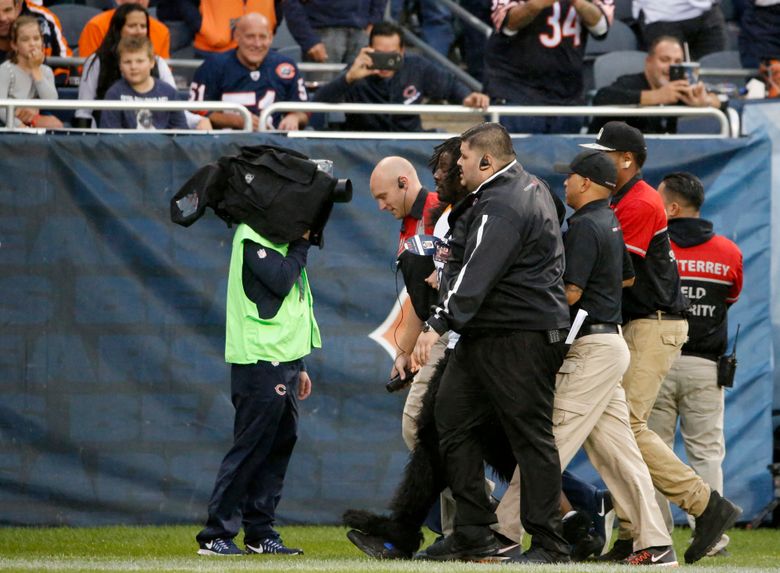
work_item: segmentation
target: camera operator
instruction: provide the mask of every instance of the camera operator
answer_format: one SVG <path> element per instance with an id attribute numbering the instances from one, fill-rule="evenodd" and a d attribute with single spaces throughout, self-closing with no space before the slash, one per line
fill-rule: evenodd
<path id="1" fill-rule="evenodd" d="M 231 364 L 231 398 L 235 409 L 234 444 L 222 461 L 208 506 L 208 517 L 205 528 L 197 534 L 201 555 L 243 555 L 233 540 L 243 522 L 245 533 L 244 539 L 248 553 L 295 555 L 303 552 L 299 549 L 286 547 L 273 527 L 276 507 L 280 498 L 287 466 L 297 439 L 298 400 L 307 399 L 311 392 L 312 383 L 302 360 L 313 348 L 321 346 L 320 332 L 313 314 L 313 302 L 306 269 L 310 232 L 287 244 L 275 244 L 243 223 L 237 227 L 233 240 L 227 291 L 225 360 Z"/>
<path id="2" fill-rule="evenodd" d="M 414 54 L 405 54 L 402 28 L 388 22 L 380 22 L 371 29 L 369 47 L 363 48 L 348 70 L 316 91 L 314 100 L 318 102 L 388 104 L 420 104 L 425 99 L 446 100 L 475 108 L 485 108 L 490 104 L 486 94 L 473 92 L 453 75 L 432 62 Z M 347 114 L 345 129 L 351 131 L 369 131 L 414 132 L 423 131 L 419 115 Z"/>
<path id="3" fill-rule="evenodd" d="M 654 41 L 648 51 L 643 72 L 621 76 L 611 85 L 599 89 L 594 98 L 593 105 L 634 105 L 647 106 L 670 105 L 684 105 L 692 107 L 711 107 L 720 108 L 725 105 L 716 94 L 708 92 L 702 82 L 691 85 L 687 79 L 670 79 L 670 67 L 683 64 L 683 48 L 678 39 L 671 36 L 661 36 Z M 634 117 L 618 118 L 646 133 L 677 133 L 677 117 L 658 117 Z M 597 132 L 604 124 L 616 118 L 604 117 L 595 117 L 590 126 L 590 131 Z"/>
<path id="4" fill-rule="evenodd" d="M 719 358 L 727 353 L 727 310 L 738 300 L 743 280 L 743 264 L 741 251 L 731 240 L 714 233 L 712 223 L 701 218 L 700 210 L 704 200 L 704 189 L 701 181 L 689 172 L 666 174 L 658 189 L 666 210 L 671 241 L 681 278 L 683 291 L 692 302 L 688 315 L 689 330 L 688 341 L 682 346 L 682 355 L 675 360 L 660 389 L 647 424 L 669 447 L 673 447 L 678 420 L 688 459 L 692 467 L 713 490 L 723 494 L 722 462 L 725 456 L 724 425 L 724 391 L 718 374 Z M 708 555 L 724 550 L 729 541 L 728 535 L 724 534 Z M 667 501 L 659 500 L 666 510 L 668 526 L 672 525 Z"/>

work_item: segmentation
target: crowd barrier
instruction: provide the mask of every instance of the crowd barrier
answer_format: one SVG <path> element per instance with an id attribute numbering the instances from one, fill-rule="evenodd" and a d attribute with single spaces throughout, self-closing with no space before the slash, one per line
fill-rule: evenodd
<path id="1" fill-rule="evenodd" d="M 197 168 L 243 146 L 267 142 L 290 146 L 312 157 L 333 159 L 335 176 L 352 178 L 355 190 L 353 202 L 336 205 L 325 233 L 325 247 L 308 255 L 315 307 L 323 334 L 323 348 L 307 360 L 314 387 L 312 398 L 301 404 L 301 429 L 278 514 L 283 523 L 336 523 L 345 508 L 384 509 L 408 455 L 399 432 L 404 393 L 390 395 L 383 388 L 392 362 L 385 349 L 371 338 L 392 312 L 402 280 L 393 272 L 399 222 L 378 210 L 367 189 L 372 166 L 384 155 L 402 155 L 415 163 L 425 184 L 433 185 L 426 163 L 435 141 L 291 139 L 272 134 L 242 134 L 186 137 L 155 134 L 59 135 L 1 133 L 0 142 L 0 402 L 0 523 L 13 524 L 189 523 L 202 520 L 219 463 L 230 445 L 232 420 L 227 367 L 223 362 L 225 289 L 232 231 L 211 213 L 186 230 L 169 222 L 169 199 Z M 759 131 L 747 139 L 650 140 L 646 179 L 656 185 L 664 173 L 684 169 L 698 173 L 708 190 L 704 213 L 721 233 L 736 241 L 745 253 L 745 291 L 730 313 L 731 334 L 741 323 L 739 361 L 735 388 L 727 392 L 725 490 L 751 517 L 772 498 L 767 465 L 771 460 L 772 331 L 770 321 L 770 236 L 770 139 Z M 572 158 L 586 137 L 538 136 L 513 140 L 521 162 L 562 194 L 562 177 L 552 172 L 552 163 Z M 580 457 L 570 469 L 592 480 L 594 475 Z"/>
<path id="2" fill-rule="evenodd" d="M 77 100 L 69 99 L 55 100 L 27 99 L 0 99 L 0 107 L 5 108 L 7 113 L 7 117 L 14 117 L 16 108 L 32 108 L 46 110 L 88 109 L 93 110 L 142 110 L 179 111 L 217 111 L 234 113 L 241 116 L 243 121 L 243 128 L 235 131 L 242 132 L 252 132 L 252 115 L 246 107 L 237 103 L 217 101 L 199 102 L 191 101 L 134 101 L 112 100 Z M 16 128 L 13 122 L 9 122 L 2 129 L 9 131 L 20 129 L 25 130 L 31 129 L 26 127 Z M 159 130 L 168 133 L 189 133 L 189 130 Z M 108 130 L 112 131 L 128 131 L 133 132 L 138 130 Z"/>
<path id="3" fill-rule="evenodd" d="M 268 131 L 268 120 L 274 113 L 297 111 L 312 113 L 378 114 L 401 115 L 441 114 L 452 116 L 472 116 L 476 123 L 484 118 L 497 123 L 502 116 L 556 116 L 579 117 L 595 116 L 602 117 L 650 117 L 713 118 L 718 122 L 720 138 L 739 135 L 739 122 L 735 113 L 732 120 L 721 109 L 678 106 L 531 106 L 492 105 L 484 109 L 472 108 L 460 105 L 337 103 L 301 102 L 291 102 L 277 101 L 260 110 L 259 124 L 262 130 Z"/>
<path id="4" fill-rule="evenodd" d="M 624 106 L 490 106 L 484 109 L 473 108 L 461 105 L 327 103 L 285 101 L 272 103 L 261 110 L 258 122 L 261 131 L 275 131 L 268 127 L 272 115 L 281 112 L 299 111 L 309 113 L 413 115 L 442 114 L 451 117 L 471 117 L 475 123 L 486 119 L 497 122 L 503 116 L 559 116 L 582 117 L 594 116 L 603 117 L 665 117 L 669 116 L 696 119 L 713 119 L 718 131 L 712 136 L 735 137 L 740 134 L 740 120 L 737 112 L 730 109 L 728 115 L 719 109 L 681 106 L 651 106 L 644 107 Z M 0 99 L 0 108 L 5 108 L 8 117 L 13 117 L 17 108 L 30 107 L 45 110 L 93 109 L 97 110 L 114 109 L 186 110 L 225 111 L 241 114 L 244 124 L 242 132 L 252 131 L 252 117 L 247 108 L 236 103 L 212 101 L 207 102 L 191 101 L 144 102 L 138 101 L 61 99 L 52 100 Z M 31 129 L 27 127 L 17 128 L 10 123 L 3 128 L 7 131 Z M 166 133 L 188 133 L 190 130 L 159 130 Z M 710 126 L 705 125 L 699 127 L 709 133 Z M 371 133 L 363 132 L 362 137 L 372 137 Z M 110 130 L 132 132 L 137 130 L 125 130 Z"/>

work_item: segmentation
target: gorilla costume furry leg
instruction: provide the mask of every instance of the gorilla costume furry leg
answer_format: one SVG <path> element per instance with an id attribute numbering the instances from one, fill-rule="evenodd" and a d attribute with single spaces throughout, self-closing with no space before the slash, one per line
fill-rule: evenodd
<path id="1" fill-rule="evenodd" d="M 407 557 L 411 557 L 419 548 L 423 540 L 422 526 L 433 504 L 442 491 L 447 487 L 445 469 L 439 454 L 439 442 L 434 415 L 435 401 L 441 379 L 447 364 L 450 351 L 448 350 L 437 365 L 422 402 L 422 407 L 417 419 L 417 433 L 415 449 L 411 452 L 400 482 L 390 503 L 390 516 L 380 515 L 368 511 L 351 509 L 346 511 L 343 516 L 344 524 L 365 534 L 377 537 L 392 544 Z M 516 466 L 510 445 L 497 419 L 485 424 L 484 430 L 480 434 L 485 461 L 493 467 L 500 478 L 508 483 Z"/>

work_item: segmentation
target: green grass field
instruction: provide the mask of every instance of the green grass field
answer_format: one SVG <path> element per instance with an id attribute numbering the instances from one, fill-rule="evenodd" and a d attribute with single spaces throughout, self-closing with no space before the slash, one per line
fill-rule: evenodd
<path id="1" fill-rule="evenodd" d="M 38 528 L 0 528 L 0 571 L 66 571 L 73 572 L 120 571 L 201 572 L 266 571 L 338 572 L 417 572 L 500 571 L 513 570 L 541 572 L 610 572 L 630 570 L 625 566 L 578 563 L 567 566 L 513 566 L 497 564 L 456 563 L 438 564 L 403 561 L 376 561 L 363 556 L 346 538 L 344 528 L 304 526 L 280 528 L 287 544 L 304 548 L 306 555 L 286 558 L 263 556 L 214 557 L 197 557 L 194 536 L 198 529 L 195 525 L 167 527 Z M 780 571 L 780 530 L 764 529 L 750 531 L 738 530 L 729 531 L 731 556 L 723 558 L 705 558 L 694 566 L 682 566 L 691 571 L 737 571 L 741 572 Z M 677 529 L 674 536 L 678 557 L 682 559 L 689 533 L 688 529 Z"/>

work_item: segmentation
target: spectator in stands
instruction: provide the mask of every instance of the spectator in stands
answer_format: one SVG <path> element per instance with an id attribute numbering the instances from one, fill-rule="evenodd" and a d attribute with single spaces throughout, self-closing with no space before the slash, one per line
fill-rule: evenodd
<path id="1" fill-rule="evenodd" d="M 385 21 L 374 26 L 371 32 L 369 47 L 363 48 L 349 69 L 332 81 L 318 89 L 315 95 L 315 101 L 325 102 L 417 104 L 422 103 L 424 99 L 445 99 L 476 108 L 486 108 L 489 100 L 485 94 L 472 92 L 453 75 L 428 60 L 416 55 L 404 53 L 403 33 L 399 27 Z M 353 131 L 422 131 L 422 125 L 418 115 L 347 114 L 346 129 Z M 403 56 L 399 69 L 374 69 L 372 53 L 396 52 Z"/>
<path id="2" fill-rule="evenodd" d="M 153 77 L 151 73 L 155 65 L 155 54 L 150 40 L 144 36 L 124 37 L 118 44 L 119 65 L 122 78 L 113 84 L 106 93 L 105 100 L 140 101 L 169 101 L 178 99 L 175 88 Z M 100 128 L 152 130 L 159 129 L 187 129 L 187 121 L 182 111 L 142 110 L 103 110 L 100 119 Z"/>
<path id="3" fill-rule="evenodd" d="M 367 45 L 369 34 L 373 25 L 383 20 L 387 0 L 286 0 L 283 5 L 287 25 L 292 35 L 301 47 L 306 61 L 320 62 L 350 63 L 357 57 L 361 49 Z"/>
<path id="4" fill-rule="evenodd" d="M 194 36 L 193 44 L 196 56 L 204 59 L 236 48 L 237 44 L 233 34 L 234 27 L 239 18 L 250 13 L 259 13 L 268 20 L 270 30 L 274 32 L 281 20 L 282 0 L 181 0 L 175 1 L 165 0 L 160 2 L 159 13 L 163 18 L 183 20 Z"/>
<path id="5" fill-rule="evenodd" d="M 191 88 L 190 99 L 194 101 L 222 101 L 240 103 L 247 107 L 253 115 L 253 129 L 259 129 L 259 111 L 275 101 L 306 101 L 308 97 L 303 80 L 293 60 L 274 51 L 269 51 L 273 36 L 269 20 L 261 14 L 251 13 L 240 18 L 236 24 L 235 33 L 237 48 L 206 60 L 196 71 Z M 276 113 L 271 119 L 271 128 L 287 131 L 302 129 L 308 121 L 308 115 L 300 112 L 289 112 L 284 115 Z M 235 113 L 213 112 L 208 116 L 215 128 L 243 128 L 243 118 Z"/>
<path id="6" fill-rule="evenodd" d="M 633 0 L 632 8 L 634 17 L 639 21 L 644 45 L 649 47 L 659 36 L 674 36 L 688 44 L 691 58 L 695 61 L 707 54 L 727 49 L 727 36 L 725 19 L 718 0 Z"/>
<path id="7" fill-rule="evenodd" d="M 55 87 L 53 72 L 49 66 L 44 65 L 44 49 L 43 40 L 37 18 L 29 16 L 21 16 L 10 26 L 10 58 L 0 65 L 0 99 L 57 99 L 58 95 Z M 40 114 L 38 109 L 30 108 L 17 108 L 13 122 L 16 127 L 28 126 L 33 127 L 62 127 L 61 121 L 53 116 Z M 0 113 L 0 123 L 8 123 L 6 108 L 1 108 Z"/>
<path id="8" fill-rule="evenodd" d="M 740 27 L 740 31 L 738 43 L 742 67 L 755 69 L 759 67 L 761 60 L 768 57 L 780 57 L 780 0 L 750 0 L 745 5 Z"/>
<path id="9" fill-rule="evenodd" d="M 479 81 L 483 81 L 484 59 L 484 55 L 487 43 L 487 39 L 484 32 L 469 25 L 464 24 L 462 28 L 462 58 L 470 75 Z M 491 8 L 490 3 L 483 2 L 482 0 L 461 0 L 460 4 L 474 16 L 480 20 L 488 26 L 491 26 Z"/>
<path id="10" fill-rule="evenodd" d="M 662 36 L 655 39 L 647 55 L 643 72 L 621 76 L 614 83 L 599 90 L 593 100 L 593 105 L 639 105 L 646 106 L 669 105 L 685 105 L 695 107 L 721 107 L 722 103 L 717 95 L 708 92 L 702 82 L 690 86 L 687 79 L 671 81 L 669 71 L 671 65 L 683 63 L 683 49 L 678 39 L 671 36 Z M 620 119 L 644 133 L 677 133 L 677 117 L 631 117 L 621 118 L 595 117 L 589 130 L 596 132 L 609 121 Z"/>
<path id="11" fill-rule="evenodd" d="M 492 18 L 495 29 L 488 42 L 485 57 L 485 89 L 494 105 L 578 105 L 583 103 L 583 60 L 588 33 L 599 39 L 607 34 L 609 27 L 607 15 L 599 4 L 583 0 L 536 0 L 525 2 L 510 0 L 497 0 L 493 3 Z M 542 117 L 504 116 L 500 122 L 512 133 L 578 133 L 583 122 L 581 118 L 561 116 Z"/>
<path id="12" fill-rule="evenodd" d="M 453 17 L 450 9 L 436 0 L 391 0 L 390 15 L 397 22 L 401 21 L 402 12 L 406 10 L 407 21 L 411 20 L 412 12 L 416 12 L 419 21 L 421 37 L 427 44 L 446 58 L 454 40 Z"/>
<path id="13" fill-rule="evenodd" d="M 121 39 L 127 37 L 149 37 L 148 12 L 137 3 L 128 3 L 117 8 L 110 22 L 108 30 L 101 45 L 95 53 L 86 60 L 78 92 L 78 100 L 103 100 L 107 91 L 121 76 L 117 48 Z M 95 112 L 94 120 L 92 109 L 78 109 L 75 113 L 74 125 L 85 127 L 98 125 L 100 112 Z M 155 66 L 151 73 L 175 88 L 175 81 L 170 69 L 164 59 L 155 56 Z M 191 128 L 208 129 L 209 125 L 198 115 L 187 113 L 188 124 Z"/>
<path id="14" fill-rule="evenodd" d="M 115 9 L 111 9 L 98 14 L 86 23 L 79 38 L 78 48 L 80 57 L 87 57 L 93 54 L 100 46 L 109 28 Z M 170 59 L 170 34 L 167 26 L 155 18 L 149 16 L 148 21 L 148 27 L 149 37 L 154 48 L 154 53 L 162 58 Z M 140 4 L 146 10 L 149 6 L 149 0 L 114 0 L 117 6 L 130 3 Z"/>
<path id="15" fill-rule="evenodd" d="M 0 0 L 0 62 L 5 61 L 10 50 L 10 28 L 19 16 L 32 16 L 38 20 L 42 36 L 45 56 L 71 56 L 72 53 L 63 34 L 59 20 L 51 11 L 43 7 L 27 3 L 23 0 Z M 54 73 L 56 83 L 62 85 L 67 81 L 69 73 L 67 68 L 55 68 Z"/>

